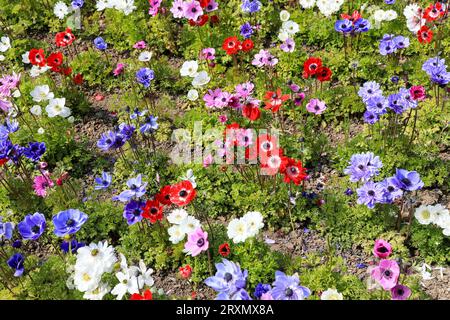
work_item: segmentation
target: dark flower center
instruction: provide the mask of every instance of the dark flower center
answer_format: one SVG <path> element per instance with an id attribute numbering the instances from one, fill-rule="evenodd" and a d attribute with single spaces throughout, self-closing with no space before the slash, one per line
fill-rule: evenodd
<path id="1" fill-rule="evenodd" d="M 387 253 L 388 251 L 386 247 L 383 246 L 379 248 L 378 249 L 377 251 L 381 253 Z"/>
<path id="2" fill-rule="evenodd" d="M 391 272 L 390 270 L 386 270 L 385 269 L 384 274 L 386 277 L 390 277 L 392 273 Z"/>
<path id="3" fill-rule="evenodd" d="M 375 192 L 373 190 L 369 190 L 371 191 L 368 191 L 368 195 L 371 196 L 375 196 Z"/>
<path id="4" fill-rule="evenodd" d="M 403 184 L 407 185 L 405 186 L 409 186 L 411 185 L 411 181 L 407 178 L 402 178 L 401 180 Z"/>
<path id="5" fill-rule="evenodd" d="M 368 92 L 370 94 L 374 93 L 373 92 L 372 89 L 369 89 Z"/>
<path id="6" fill-rule="evenodd" d="M 357 167 L 361 170 L 365 169 L 364 168 L 364 164 L 363 166 L 362 164 Z"/>
<path id="7" fill-rule="evenodd" d="M 158 212 L 157 208 L 153 207 L 152 207 L 150 211 L 152 214 L 156 214 Z"/>
<path id="8" fill-rule="evenodd" d="M 39 233 L 40 229 L 40 227 L 36 225 L 32 227 L 31 230 L 33 233 Z"/>
<path id="9" fill-rule="evenodd" d="M 397 290 L 397 294 L 401 296 L 404 294 L 404 290 L 401 288 Z"/>
<path id="10" fill-rule="evenodd" d="M 396 189 L 392 186 L 388 186 L 387 190 L 390 192 L 392 192 Z"/>
<path id="11" fill-rule="evenodd" d="M 233 278 L 232 274 L 227 272 L 226 274 L 225 272 L 224 278 L 227 282 L 231 281 Z"/>
<path id="12" fill-rule="evenodd" d="M 197 245 L 198 247 L 202 247 L 204 245 L 205 241 L 203 238 L 201 238 L 197 240 Z"/>
<path id="13" fill-rule="evenodd" d="M 286 288 L 285 290 L 285 294 L 287 297 L 291 297 L 294 293 L 292 289 L 290 288 Z"/>
<path id="14" fill-rule="evenodd" d="M 186 190 L 182 190 L 179 192 L 179 196 L 182 197 L 186 197 L 188 194 Z"/>
<path id="15" fill-rule="evenodd" d="M 66 223 L 66 226 L 71 227 L 75 225 L 75 221 L 72 219 L 68 219 Z"/>
<path id="16" fill-rule="evenodd" d="M 133 213 L 134 216 L 140 216 L 141 212 L 140 209 L 135 209 Z"/>

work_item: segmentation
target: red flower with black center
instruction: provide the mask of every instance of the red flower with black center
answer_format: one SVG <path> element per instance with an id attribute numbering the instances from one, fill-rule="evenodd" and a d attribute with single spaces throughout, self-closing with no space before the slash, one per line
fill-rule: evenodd
<path id="1" fill-rule="evenodd" d="M 432 41 L 433 37 L 433 32 L 430 28 L 426 26 L 422 26 L 418 32 L 417 34 L 419 42 L 422 43 L 429 43 Z"/>
<path id="2" fill-rule="evenodd" d="M 224 243 L 219 246 L 219 250 L 218 251 L 221 256 L 226 257 L 231 253 L 229 244 L 228 243 Z"/>
<path id="3" fill-rule="evenodd" d="M 242 110 L 242 115 L 246 118 L 252 121 L 258 120 L 259 119 L 261 114 L 259 106 L 255 104 L 250 102 L 245 105 Z"/>
<path id="4" fill-rule="evenodd" d="M 51 67 L 52 69 L 52 71 L 59 72 L 60 68 L 58 68 L 62 65 L 63 61 L 63 54 L 60 52 L 55 52 L 57 53 L 52 53 L 48 56 L 47 61 L 47 66 Z"/>
<path id="5" fill-rule="evenodd" d="M 331 70 L 327 67 L 322 66 L 318 68 L 316 74 L 317 79 L 321 82 L 330 81 L 331 79 L 332 74 Z"/>
<path id="6" fill-rule="evenodd" d="M 81 85 L 83 82 L 84 81 L 83 76 L 81 73 L 76 74 L 73 78 L 73 82 L 77 85 Z"/>
<path id="7" fill-rule="evenodd" d="M 254 44 L 252 40 L 251 39 L 247 39 L 242 42 L 242 49 L 244 52 L 248 52 L 252 50 L 254 48 Z"/>
<path id="8" fill-rule="evenodd" d="M 228 55 L 232 55 L 237 53 L 240 49 L 241 48 L 241 44 L 237 37 L 235 36 L 231 37 L 229 37 L 225 39 L 222 45 L 222 47 L 226 52 Z"/>
<path id="9" fill-rule="evenodd" d="M 288 94 L 282 95 L 281 90 L 279 87 L 276 92 L 270 91 L 266 92 L 264 99 L 265 99 L 265 108 L 266 110 L 270 110 L 274 113 L 278 111 L 281 106 L 283 102 L 287 101 L 289 99 L 289 95 Z"/>
<path id="10" fill-rule="evenodd" d="M 441 3 L 439 2 L 435 3 L 437 4 L 430 4 L 425 10 L 423 17 L 424 18 L 429 22 L 431 22 L 445 15 L 445 10 Z"/>
<path id="11" fill-rule="evenodd" d="M 170 191 L 171 187 L 172 186 L 168 185 L 161 188 L 159 193 L 155 196 L 156 200 L 158 200 L 161 204 L 166 205 L 171 205 L 172 203 L 170 199 Z"/>
<path id="12" fill-rule="evenodd" d="M 59 47 L 64 47 L 70 45 L 75 39 L 75 37 L 72 32 L 70 28 L 67 28 L 65 31 L 57 33 L 55 39 L 56 45 Z"/>
<path id="13" fill-rule="evenodd" d="M 246 159 L 255 160 L 259 156 L 260 162 L 264 162 L 270 154 L 276 152 L 276 150 L 282 150 L 278 148 L 278 140 L 276 136 L 272 136 L 268 134 L 260 134 L 257 139 L 257 143 L 251 145 L 246 151 Z"/>
<path id="14" fill-rule="evenodd" d="M 205 14 L 198 17 L 197 21 L 192 20 L 189 20 L 189 24 L 192 26 L 202 26 L 206 24 L 209 18 L 208 15 Z"/>
<path id="15" fill-rule="evenodd" d="M 138 294 L 140 293 L 135 293 L 130 296 L 130 300 L 153 300 L 152 294 L 149 288 L 143 292 L 143 295 Z"/>
<path id="16" fill-rule="evenodd" d="M 170 198 L 171 202 L 179 206 L 183 206 L 187 205 L 194 199 L 196 195 L 196 191 L 193 187 L 191 182 L 189 180 L 185 180 L 181 182 L 171 186 L 170 193 Z"/>
<path id="17" fill-rule="evenodd" d="M 280 170 L 280 172 L 284 174 L 284 182 L 287 183 L 293 182 L 294 184 L 298 185 L 307 177 L 306 170 L 302 165 L 302 161 L 289 158 L 285 158 L 282 162 Z"/>
<path id="18" fill-rule="evenodd" d="M 308 78 L 316 74 L 318 69 L 322 66 L 322 61 L 320 58 L 310 57 L 305 62 L 303 68 L 303 76 L 304 78 Z"/>
<path id="19" fill-rule="evenodd" d="M 163 208 L 157 200 L 148 200 L 146 203 L 145 208 L 144 206 L 142 217 L 143 217 L 149 220 L 153 224 L 163 219 Z"/>
<path id="20" fill-rule="evenodd" d="M 29 59 L 31 63 L 31 64 L 40 66 L 41 67 L 45 66 L 46 62 L 44 51 L 43 49 L 34 49 L 34 48 L 30 50 L 29 55 Z"/>

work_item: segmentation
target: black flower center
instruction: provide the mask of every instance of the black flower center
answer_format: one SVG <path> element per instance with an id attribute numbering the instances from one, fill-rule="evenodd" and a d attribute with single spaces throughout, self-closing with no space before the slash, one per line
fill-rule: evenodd
<path id="1" fill-rule="evenodd" d="M 290 288 L 286 288 L 285 290 L 285 294 L 287 297 L 291 297 L 294 293 L 292 289 Z"/>
<path id="2" fill-rule="evenodd" d="M 31 230 L 33 233 L 39 233 L 40 229 L 41 228 L 37 225 L 36 225 L 32 227 Z"/>
<path id="3" fill-rule="evenodd" d="M 197 245 L 198 247 L 202 247 L 204 245 L 205 241 L 203 238 L 201 238 L 197 240 Z"/>
<path id="4" fill-rule="evenodd" d="M 152 214 L 156 214 L 158 212 L 157 208 L 153 207 L 152 207 L 150 211 Z"/>
<path id="5" fill-rule="evenodd" d="M 71 227 L 75 225 L 75 221 L 72 219 L 68 219 L 66 223 L 66 226 Z"/>
<path id="6" fill-rule="evenodd" d="M 407 185 L 405 186 L 409 186 L 411 185 L 411 181 L 407 178 L 402 178 L 401 180 L 403 184 Z"/>
<path id="7" fill-rule="evenodd" d="M 232 274 L 227 272 L 226 274 L 225 272 L 224 278 L 227 282 L 231 281 L 233 278 Z"/>
<path id="8" fill-rule="evenodd" d="M 185 190 L 181 190 L 179 193 L 179 196 L 182 197 L 186 197 L 188 194 L 189 193 Z"/>
<path id="9" fill-rule="evenodd" d="M 390 270 L 386 270 L 385 269 L 384 274 L 386 277 L 390 277 L 392 273 L 391 272 Z"/>
<path id="10" fill-rule="evenodd" d="M 375 196 L 375 192 L 373 190 L 369 190 L 371 191 L 368 191 L 368 195 L 371 196 Z"/>

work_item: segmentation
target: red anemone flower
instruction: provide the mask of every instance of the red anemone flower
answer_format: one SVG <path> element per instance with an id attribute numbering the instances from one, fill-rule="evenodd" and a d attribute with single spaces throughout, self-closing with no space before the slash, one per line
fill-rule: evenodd
<path id="1" fill-rule="evenodd" d="M 327 67 L 322 66 L 318 68 L 316 74 L 317 79 L 321 82 L 330 81 L 331 79 L 332 74 L 331 70 Z"/>
<path id="2" fill-rule="evenodd" d="M 260 134 L 257 139 L 257 143 L 252 144 L 248 149 L 248 152 L 246 152 L 246 158 L 250 160 L 255 160 L 259 156 L 261 162 L 264 162 L 264 159 L 267 159 L 268 155 L 275 153 L 278 150 L 282 150 L 278 146 L 278 140 L 276 136 L 272 136 L 268 134 Z"/>
<path id="3" fill-rule="evenodd" d="M 242 115 L 246 118 L 252 121 L 255 121 L 259 119 L 261 114 L 259 106 L 255 104 L 250 102 L 245 105 L 242 110 Z"/>
<path id="4" fill-rule="evenodd" d="M 279 87 L 276 92 L 270 91 L 266 92 L 264 99 L 265 99 L 265 108 L 266 110 L 270 110 L 274 113 L 278 111 L 282 104 L 289 99 L 289 95 L 288 94 L 282 95 L 281 90 Z"/>
<path id="5" fill-rule="evenodd" d="M 218 251 L 221 256 L 226 257 L 231 253 L 229 244 L 228 243 L 224 243 L 219 246 L 219 250 Z"/>
<path id="6" fill-rule="evenodd" d="M 219 17 L 216 15 L 212 15 L 210 19 L 211 25 L 218 24 L 219 22 Z"/>
<path id="7" fill-rule="evenodd" d="M 149 220 L 153 224 L 163 219 L 163 208 L 157 200 L 148 200 L 144 208 L 142 216 L 143 217 Z"/>
<path id="8" fill-rule="evenodd" d="M 429 7 L 426 8 L 423 17 L 429 22 L 431 22 L 445 15 L 445 7 L 439 2 L 435 3 L 437 4 L 430 4 Z"/>
<path id="9" fill-rule="evenodd" d="M 76 74 L 73 78 L 73 82 L 77 85 L 81 85 L 83 82 L 84 81 L 83 76 L 81 73 Z"/>
<path id="10" fill-rule="evenodd" d="M 285 161 L 286 157 L 283 157 L 283 151 L 280 147 L 280 149 L 276 149 L 266 153 L 262 153 L 260 154 L 261 172 L 262 174 L 267 175 L 273 176 L 279 172 L 282 166 Z"/>
<path id="11" fill-rule="evenodd" d="M 152 294 L 149 288 L 143 292 L 143 295 L 138 294 L 140 293 L 135 293 L 130 296 L 130 300 L 153 300 Z"/>
<path id="12" fill-rule="evenodd" d="M 317 71 L 322 65 L 322 61 L 320 58 L 310 57 L 305 61 L 303 69 L 303 76 L 304 78 L 308 78 L 311 76 L 315 75 Z"/>
<path id="13" fill-rule="evenodd" d="M 181 182 L 171 186 L 170 193 L 170 198 L 172 202 L 173 203 L 179 206 L 184 206 L 188 204 L 194 199 L 196 195 L 196 191 L 189 180 L 185 180 Z"/>
<path id="14" fill-rule="evenodd" d="M 62 65 L 63 61 L 63 54 L 60 52 L 55 52 L 57 53 L 52 53 L 48 56 L 47 61 L 47 65 L 52 68 L 52 71 L 59 72 L 60 68 L 58 68 Z"/>
<path id="15" fill-rule="evenodd" d="M 247 39 L 242 42 L 242 51 L 246 52 L 250 51 L 254 48 L 254 44 L 252 40 L 251 39 Z"/>
<path id="16" fill-rule="evenodd" d="M 30 50 L 29 55 L 29 59 L 31 63 L 31 64 L 40 66 L 41 67 L 45 66 L 46 62 L 44 51 L 43 49 L 34 49 L 34 48 Z"/>
<path id="17" fill-rule="evenodd" d="M 341 18 L 343 19 L 347 19 L 351 21 L 353 23 L 357 21 L 358 19 L 362 18 L 362 16 L 356 9 L 352 14 L 351 16 L 347 14 L 341 14 Z"/>
<path id="18" fill-rule="evenodd" d="M 192 272 L 192 269 L 190 265 L 188 264 L 186 264 L 183 268 L 183 266 L 179 268 L 180 276 L 185 279 L 187 279 L 191 276 Z"/>
<path id="19" fill-rule="evenodd" d="M 171 205 L 172 203 L 170 199 L 170 191 L 171 187 L 172 186 L 168 185 L 161 188 L 159 193 L 155 196 L 156 200 L 158 200 L 161 204 L 166 205 Z"/>
<path id="20" fill-rule="evenodd" d="M 307 177 L 306 170 L 302 165 L 302 161 L 289 158 L 285 158 L 282 163 L 281 165 L 280 172 L 284 174 L 284 182 L 287 183 L 293 182 L 294 184 L 298 185 Z"/>
<path id="21" fill-rule="evenodd" d="M 3 158 L 1 159 L 0 160 L 0 166 L 2 166 L 9 161 L 8 160 L 7 158 Z"/>
<path id="22" fill-rule="evenodd" d="M 202 26 L 206 24 L 209 18 L 208 15 L 204 14 L 204 15 L 199 16 L 197 20 L 196 21 L 191 19 L 189 20 L 189 24 L 192 26 Z"/>
<path id="23" fill-rule="evenodd" d="M 70 28 L 67 28 L 65 31 L 57 33 L 55 39 L 56 45 L 59 47 L 64 47 L 69 45 L 72 44 L 75 39 L 75 37 L 72 32 Z"/>
<path id="24" fill-rule="evenodd" d="M 422 26 L 418 32 L 417 34 L 419 42 L 422 43 L 429 43 L 432 41 L 433 37 L 433 32 L 430 28 L 426 26 Z"/>
<path id="25" fill-rule="evenodd" d="M 236 36 L 232 36 L 225 39 L 222 45 L 222 47 L 226 52 L 228 55 L 232 55 L 237 53 L 240 49 L 241 48 L 241 44 L 237 37 Z"/>
<path id="26" fill-rule="evenodd" d="M 202 8 L 206 8 L 210 1 L 211 0 L 199 0 L 200 4 L 200 5 Z"/>

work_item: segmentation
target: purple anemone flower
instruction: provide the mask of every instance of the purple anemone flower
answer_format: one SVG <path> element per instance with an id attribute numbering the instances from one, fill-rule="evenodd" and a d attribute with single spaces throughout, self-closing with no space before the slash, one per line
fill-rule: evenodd
<path id="1" fill-rule="evenodd" d="M 413 191 L 421 189 L 424 185 L 423 181 L 420 178 L 419 174 L 415 171 L 408 171 L 404 169 L 396 169 L 396 173 L 394 177 L 393 178 L 392 182 L 399 188 L 406 191 Z"/>
<path id="2" fill-rule="evenodd" d="M 46 225 L 46 220 L 44 215 L 40 213 L 36 212 L 37 213 L 27 215 L 18 225 L 18 230 L 22 237 L 27 240 L 37 240 L 43 233 L 45 229 Z"/>
<path id="3" fill-rule="evenodd" d="M 280 271 L 275 271 L 275 280 L 273 284 L 273 288 L 271 292 L 272 296 L 275 300 L 303 300 L 309 297 L 311 293 L 310 289 L 300 285 L 298 275 L 288 276 L 284 273 Z"/>
<path id="4" fill-rule="evenodd" d="M 383 201 L 384 189 L 383 185 L 380 183 L 376 183 L 369 181 L 362 186 L 356 190 L 358 195 L 357 204 L 365 204 L 368 208 L 373 209 L 376 203 L 380 203 Z"/>

